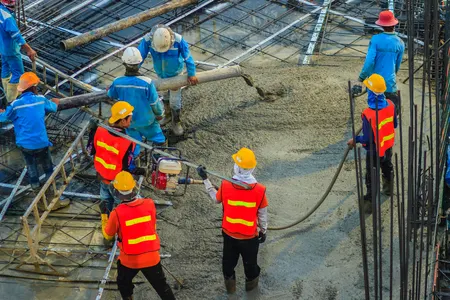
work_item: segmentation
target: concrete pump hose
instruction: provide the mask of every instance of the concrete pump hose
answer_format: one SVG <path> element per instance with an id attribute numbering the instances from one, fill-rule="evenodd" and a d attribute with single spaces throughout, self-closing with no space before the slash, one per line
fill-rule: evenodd
<path id="1" fill-rule="evenodd" d="M 268 227 L 268 230 L 283 230 L 288 229 L 297 225 L 304 221 L 312 215 L 323 203 L 328 196 L 332 189 L 340 173 L 348 155 L 351 149 L 352 148 L 348 147 L 347 148 L 334 175 L 327 189 L 319 201 L 315 204 L 313 208 L 309 210 L 306 214 L 299 219 L 292 223 L 291 224 L 279 227 Z M 362 128 L 360 128 L 360 129 L 356 131 L 355 135 L 357 135 L 361 132 Z"/>

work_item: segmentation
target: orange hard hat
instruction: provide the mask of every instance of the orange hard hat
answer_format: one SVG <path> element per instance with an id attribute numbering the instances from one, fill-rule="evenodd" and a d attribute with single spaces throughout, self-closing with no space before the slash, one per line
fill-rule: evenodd
<path id="1" fill-rule="evenodd" d="M 377 26 L 378 25 L 384 27 L 389 27 L 394 26 L 398 24 L 398 20 L 397 20 L 392 12 L 388 10 L 380 12 L 378 20 L 375 22 Z"/>
<path id="2" fill-rule="evenodd" d="M 240 167 L 244 169 L 252 169 L 256 167 L 257 163 L 255 155 L 253 151 L 245 147 L 240 149 L 237 153 L 233 154 L 232 157 L 235 163 Z"/>
<path id="3" fill-rule="evenodd" d="M 36 74 L 32 72 L 25 72 L 20 78 L 19 83 L 17 89 L 20 92 L 22 92 L 33 86 L 37 86 L 39 84 L 40 80 Z"/>

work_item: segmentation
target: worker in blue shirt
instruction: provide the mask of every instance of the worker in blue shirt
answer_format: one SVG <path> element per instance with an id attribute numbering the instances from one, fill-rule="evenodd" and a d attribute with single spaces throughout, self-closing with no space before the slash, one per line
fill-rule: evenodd
<path id="1" fill-rule="evenodd" d="M 399 99 L 397 94 L 396 75 L 400 68 L 405 48 L 404 42 L 398 37 L 394 31 L 395 26 L 399 23 L 391 11 L 383 11 L 379 14 L 379 18 L 376 22 L 376 24 L 382 27 L 385 32 L 373 36 L 370 42 L 368 51 L 364 65 L 358 79 L 361 83 L 362 82 L 374 73 L 381 75 L 385 79 L 387 90 L 386 88 L 385 96 L 389 99 L 394 102 L 397 110 L 399 109 Z"/>
<path id="2" fill-rule="evenodd" d="M 356 136 L 355 140 L 351 139 L 346 143 L 351 147 L 354 147 L 356 143 L 362 144 L 366 151 L 366 179 L 365 181 L 367 192 L 364 198 L 366 212 L 370 214 L 372 206 L 372 183 L 371 172 L 373 168 L 377 166 L 377 161 L 379 158 L 382 177 L 382 191 L 389 196 L 393 193 L 393 177 L 392 150 L 395 140 L 395 130 L 398 124 L 397 115 L 395 112 L 395 104 L 385 96 L 386 87 L 386 83 L 382 76 L 378 74 L 373 74 L 363 82 L 368 90 L 368 106 L 363 112 L 361 116 L 363 124 L 361 136 Z M 378 135 L 378 139 L 374 138 Z"/>
<path id="3" fill-rule="evenodd" d="M 45 113 L 57 112 L 57 106 L 60 100 L 55 98 L 51 101 L 43 96 L 37 94 L 37 86 L 40 80 L 33 72 L 26 72 L 20 78 L 18 89 L 22 94 L 4 110 L 0 110 L 0 122 L 4 122 L 8 120 L 13 121 L 17 147 L 22 151 L 26 164 L 31 187 L 34 191 L 40 188 L 39 177 L 38 164 L 42 165 L 47 181 L 53 172 L 53 165 L 49 147 L 52 145 L 48 138 L 45 123 Z M 55 210 L 69 205 L 70 199 L 60 200 L 55 205 L 52 210 Z"/>
<path id="4" fill-rule="evenodd" d="M 1 70 L 2 85 L 5 92 L 7 101 L 9 103 L 16 99 L 18 94 L 17 88 L 20 76 L 24 73 L 24 68 L 20 50 L 24 51 L 31 61 L 35 61 L 37 54 L 26 42 L 22 36 L 19 30 L 13 13 L 16 0 L 0 0 L 0 40 Z"/>
<path id="5" fill-rule="evenodd" d="M 144 137 L 148 140 L 153 142 L 154 146 L 162 146 L 166 145 L 166 139 L 157 120 L 162 120 L 164 113 L 164 109 L 163 105 L 159 99 L 155 86 L 150 78 L 140 75 L 139 70 L 139 65 L 143 60 L 139 50 L 135 47 L 129 47 L 123 52 L 122 60 L 126 69 L 125 76 L 119 77 L 114 80 L 108 90 L 108 96 L 114 100 L 125 101 L 134 107 L 133 119 L 130 126 L 127 130 L 127 134 L 139 141 Z M 140 151 L 140 146 L 136 144 L 134 155 L 137 156 Z"/>
<path id="6" fill-rule="evenodd" d="M 175 33 L 167 26 L 159 24 L 152 28 L 151 32 L 146 35 L 138 46 L 139 51 L 144 59 L 151 53 L 154 69 L 159 78 L 168 78 L 178 76 L 182 71 L 185 64 L 186 66 L 189 85 L 195 85 L 199 82 L 196 76 L 196 69 L 194 61 L 190 53 L 188 44 L 181 35 Z M 165 114 L 164 119 L 159 122 L 162 126 L 172 121 L 172 131 L 177 136 L 183 135 L 184 131 L 181 122 L 181 110 L 182 106 L 181 95 L 181 89 L 167 91 L 170 97 L 168 102 L 166 94 L 164 97 Z"/>

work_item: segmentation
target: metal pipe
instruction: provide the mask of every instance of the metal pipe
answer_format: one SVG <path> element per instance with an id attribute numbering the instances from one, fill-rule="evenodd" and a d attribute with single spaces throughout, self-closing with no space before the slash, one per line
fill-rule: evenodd
<path id="1" fill-rule="evenodd" d="M 0 221 L 2 221 L 4 216 L 12 201 L 12 200 L 17 192 L 24 177 L 27 172 L 27 168 L 25 167 L 22 172 L 14 187 L 9 196 L 6 200 L 6 202 L 0 214 Z"/>
<path id="2" fill-rule="evenodd" d="M 108 260 L 108 264 L 105 270 L 104 276 L 103 277 L 100 283 L 100 285 L 96 299 L 96 300 L 100 300 L 102 297 L 104 286 L 106 283 L 109 276 L 110 271 L 115 258 L 118 246 L 117 245 L 117 236 L 114 242 L 114 245 L 112 249 Z"/>
<path id="3" fill-rule="evenodd" d="M 89 93 L 65 98 L 61 99 L 57 110 L 63 110 L 87 105 L 96 103 L 107 100 L 109 99 L 107 95 L 106 91 L 98 91 L 100 92 Z M 240 66 L 234 66 L 230 67 L 211 70 L 197 73 L 197 76 L 199 84 L 220 80 L 238 77 L 242 76 L 243 72 Z M 171 90 L 180 88 L 189 85 L 186 74 L 170 78 L 162 79 L 157 79 L 152 81 L 155 85 L 156 89 L 159 91 Z"/>
<path id="4" fill-rule="evenodd" d="M 78 46 L 86 44 L 104 37 L 110 34 L 130 27 L 169 12 L 175 9 L 193 4 L 197 2 L 197 0 L 174 0 L 172 1 L 152 8 L 139 13 L 90 31 L 82 34 L 79 36 L 74 37 L 61 41 L 60 45 L 62 49 L 66 51 Z"/>

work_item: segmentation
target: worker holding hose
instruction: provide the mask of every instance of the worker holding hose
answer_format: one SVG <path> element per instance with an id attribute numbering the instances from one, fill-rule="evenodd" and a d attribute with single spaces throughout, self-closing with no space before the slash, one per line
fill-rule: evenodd
<path id="1" fill-rule="evenodd" d="M 253 152 L 247 148 L 242 148 L 235 154 L 231 156 L 235 162 L 233 179 L 248 184 L 250 188 L 246 189 L 227 181 L 223 181 L 220 187 L 217 191 L 209 180 L 204 165 L 197 168 L 198 175 L 204 180 L 204 184 L 208 193 L 215 203 L 222 203 L 223 207 L 222 232 L 224 242 L 223 251 L 222 267 L 226 289 L 229 294 L 236 292 L 236 283 L 235 268 L 238 262 L 240 256 L 242 256 L 246 280 L 245 285 L 246 292 L 255 289 L 258 285 L 260 272 L 260 268 L 257 263 L 259 244 L 265 242 L 268 223 L 267 218 L 267 208 L 268 204 L 265 186 L 259 183 L 252 174 L 257 164 L 256 158 Z"/>
<path id="2" fill-rule="evenodd" d="M 175 33 L 167 26 L 160 24 L 153 27 L 150 33 L 145 36 L 139 45 L 138 48 L 144 60 L 150 52 L 153 62 L 154 70 L 159 78 L 169 78 L 177 76 L 183 71 L 184 64 L 186 65 L 188 80 L 189 84 L 194 85 L 198 83 L 196 75 L 196 69 L 194 61 L 190 53 L 188 44 L 181 35 Z M 183 135 L 184 130 L 181 124 L 181 110 L 182 106 L 181 89 L 177 89 L 168 91 L 169 100 L 165 95 L 164 99 L 165 113 L 164 119 L 160 121 L 161 126 L 172 122 L 172 131 L 177 136 Z"/>
<path id="3" fill-rule="evenodd" d="M 378 21 L 376 21 L 376 24 L 382 27 L 385 32 L 373 36 L 369 44 L 369 47 L 364 65 L 358 79 L 359 82 L 362 82 L 374 73 L 381 75 L 385 79 L 387 87 L 385 93 L 386 98 L 390 99 L 395 104 L 397 111 L 399 108 L 399 99 L 397 94 L 396 75 L 400 68 L 405 48 L 404 42 L 395 34 L 395 26 L 399 23 L 392 12 L 388 10 L 380 12 Z"/>
<path id="4" fill-rule="evenodd" d="M 395 112 L 395 105 L 390 99 L 386 99 L 384 92 L 386 91 L 386 84 L 384 78 L 378 74 L 373 74 L 367 79 L 363 81 L 368 90 L 368 107 L 363 112 L 361 117 L 363 123 L 362 132 L 362 136 L 356 136 L 355 140 L 351 139 L 346 143 L 351 147 L 354 147 L 356 143 L 362 144 L 366 150 L 366 184 L 367 192 L 364 198 L 366 212 L 371 214 L 372 202 L 372 181 L 371 172 L 373 168 L 377 166 L 377 160 L 379 160 L 382 174 L 382 191 L 389 196 L 393 193 L 392 187 L 393 173 L 392 155 L 395 138 L 395 128 L 397 128 L 397 115 Z"/>
<path id="5" fill-rule="evenodd" d="M 162 300 L 174 300 L 175 297 L 170 287 L 167 283 L 160 261 L 160 240 L 156 230 L 156 208 L 152 199 L 148 198 L 144 199 L 138 197 L 136 187 L 136 182 L 129 172 L 122 171 L 116 175 L 113 183 L 114 193 L 122 202 L 112 211 L 105 230 L 106 239 L 112 240 L 117 233 L 118 237 L 117 239 L 120 252 L 117 263 L 117 285 L 123 300 L 133 300 L 133 290 L 134 286 L 132 282 L 133 278 L 141 271 L 146 278 L 158 294 Z"/>
<path id="6" fill-rule="evenodd" d="M 129 171 L 137 175 L 143 175 L 146 173 L 144 168 L 135 167 L 133 151 L 134 153 L 135 144 L 129 140 L 118 136 L 101 127 L 97 127 L 96 123 L 92 122 L 87 148 L 94 157 L 94 166 L 97 172 L 100 183 L 100 195 L 101 201 L 99 205 L 101 216 L 102 233 L 105 237 L 105 228 L 108 221 L 108 217 L 113 209 L 114 204 L 118 204 L 120 200 L 114 196 L 110 183 L 118 173 L 124 170 Z M 111 116 L 109 119 L 109 125 L 118 132 L 125 133 L 132 121 L 134 107 L 124 101 L 117 101 L 111 108 Z M 110 244 L 106 240 L 105 244 Z"/>
<path id="7" fill-rule="evenodd" d="M 166 139 L 157 120 L 162 120 L 164 113 L 164 108 L 159 98 L 154 84 L 149 77 L 142 76 L 139 72 L 139 65 L 143 60 L 139 50 L 135 47 L 127 47 L 122 56 L 122 60 L 125 67 L 125 76 L 118 77 L 112 83 L 108 90 L 108 97 L 116 100 L 125 101 L 135 108 L 132 122 L 127 130 L 127 134 L 139 141 L 144 137 L 156 146 L 166 146 Z M 136 144 L 134 155 L 137 156 L 140 151 L 140 146 Z"/>
<path id="8" fill-rule="evenodd" d="M 14 9 L 16 4 L 16 0 L 0 0 L 0 40 L 1 68 L 2 85 L 6 95 L 6 99 L 8 103 L 10 103 L 17 98 L 18 93 L 17 89 L 20 77 L 24 72 L 24 67 L 20 50 L 24 51 L 31 61 L 35 61 L 37 54 L 24 39 L 21 34 L 14 16 Z"/>

